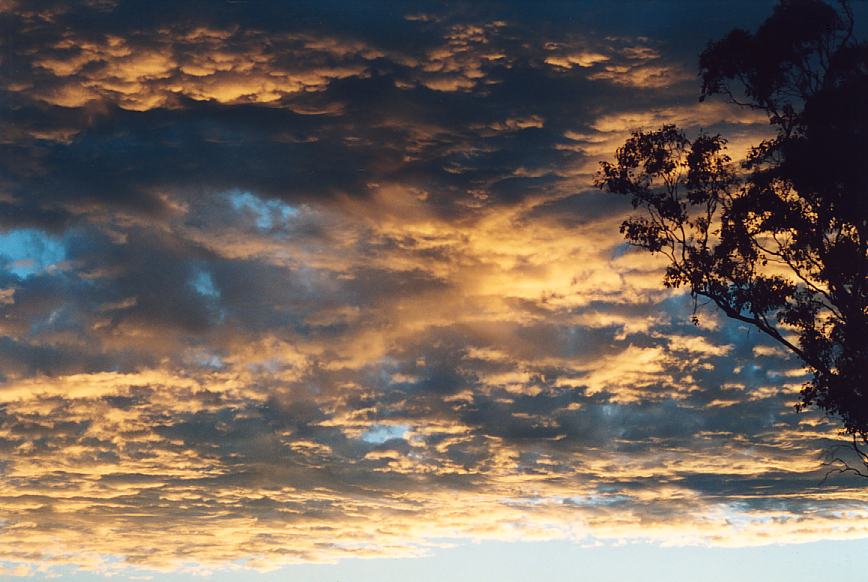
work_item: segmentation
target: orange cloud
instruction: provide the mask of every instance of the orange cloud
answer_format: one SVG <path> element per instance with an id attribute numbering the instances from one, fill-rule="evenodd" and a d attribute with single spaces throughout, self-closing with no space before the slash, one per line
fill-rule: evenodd
<path id="1" fill-rule="evenodd" d="M 81 107 L 91 101 L 110 101 L 125 109 L 140 110 L 173 106 L 180 96 L 201 101 L 273 103 L 288 95 L 311 91 L 321 91 L 333 80 L 366 74 L 368 61 L 380 57 L 381 53 L 359 42 L 302 35 L 287 35 L 266 40 L 264 33 L 253 30 L 195 28 L 187 31 L 164 30 L 159 37 L 148 39 L 144 47 L 141 39 L 107 35 L 101 42 L 85 41 L 70 34 L 34 60 L 34 64 L 54 76 L 49 86 L 30 89 L 33 95 L 46 102 L 65 107 Z"/>

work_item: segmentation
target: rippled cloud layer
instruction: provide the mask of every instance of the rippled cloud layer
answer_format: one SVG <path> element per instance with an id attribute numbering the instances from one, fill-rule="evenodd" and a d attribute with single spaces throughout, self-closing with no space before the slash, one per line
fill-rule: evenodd
<path id="1" fill-rule="evenodd" d="M 70 565 L 100 572 L 254 567 L 357 556 L 416 555 L 471 539 L 651 540 L 665 544 L 745 545 L 868 536 L 865 486 L 839 477 L 823 484 L 819 456 L 835 439 L 834 425 L 817 415 L 793 412 L 804 374 L 786 355 L 707 310 L 698 327 L 689 323 L 690 299 L 661 286 L 661 263 L 624 247 L 617 228 L 630 209 L 620 200 L 592 190 L 592 173 L 632 129 L 670 123 L 725 132 L 736 156 L 765 134 L 768 123 L 751 113 L 696 100 L 695 56 L 709 36 L 758 22 L 769 8 L 751 3 L 713 17 L 698 7 L 650 3 L 631 16 L 603 3 L 501 6 L 340 4 L 53 3 L 1 1 L 4 37 L 0 154 L 0 573 L 25 575 Z"/>

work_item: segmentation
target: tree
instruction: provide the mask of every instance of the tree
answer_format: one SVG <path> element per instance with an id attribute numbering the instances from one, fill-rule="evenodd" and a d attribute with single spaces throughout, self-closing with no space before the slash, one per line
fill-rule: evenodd
<path id="1" fill-rule="evenodd" d="M 634 207 L 643 209 L 643 214 L 626 220 L 620 229 L 629 243 L 664 256 L 670 261 L 663 280 L 666 287 L 687 287 L 694 298 L 694 319 L 699 298 L 714 304 L 728 316 L 754 327 L 800 358 L 813 375 L 802 391 L 798 409 L 814 406 L 839 420 L 865 470 L 845 464 L 843 470 L 868 475 L 868 325 L 868 45 L 853 38 L 853 15 L 846 1 L 835 8 L 819 0 L 782 0 L 755 33 L 737 29 L 707 47 L 698 59 L 702 84 L 700 101 L 718 95 L 740 106 L 765 112 L 776 135 L 753 147 L 744 161 L 736 165 L 727 154 L 724 137 L 702 133 L 692 139 L 670 124 L 654 131 L 636 131 L 615 154 L 615 162 L 602 162 L 595 184 L 605 191 L 630 196 Z"/>

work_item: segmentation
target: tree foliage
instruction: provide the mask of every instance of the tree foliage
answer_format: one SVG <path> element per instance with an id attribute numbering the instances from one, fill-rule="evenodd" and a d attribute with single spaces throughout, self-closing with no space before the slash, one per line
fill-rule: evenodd
<path id="1" fill-rule="evenodd" d="M 730 317 L 755 327 L 798 356 L 813 374 L 802 390 L 800 407 L 816 406 L 838 419 L 855 444 L 868 442 L 868 152 L 868 44 L 854 40 L 852 12 L 846 2 L 834 7 L 817 0 L 783 0 L 754 34 L 740 29 L 709 45 L 700 57 L 701 100 L 717 95 L 739 105 L 766 113 L 775 135 L 752 148 L 744 161 L 736 165 L 728 156 L 724 137 L 702 133 L 692 139 L 672 124 L 653 131 L 636 131 L 616 153 L 614 162 L 603 162 L 595 183 L 605 191 L 631 196 L 633 206 L 645 212 L 624 222 L 621 229 L 629 243 L 669 258 L 664 283 L 670 287 L 687 287 L 695 298 L 706 298 Z"/>

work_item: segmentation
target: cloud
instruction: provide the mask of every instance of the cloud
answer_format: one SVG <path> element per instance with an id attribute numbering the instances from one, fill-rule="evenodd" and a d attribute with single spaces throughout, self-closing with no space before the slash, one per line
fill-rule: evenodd
<path id="1" fill-rule="evenodd" d="M 93 101 L 108 101 L 126 109 L 141 111 L 161 107 L 176 107 L 181 98 L 222 103 L 272 103 L 292 94 L 323 90 L 333 80 L 366 74 L 368 61 L 383 55 L 359 42 L 292 34 L 273 37 L 256 30 L 195 28 L 190 29 L 162 28 L 152 37 L 133 36 L 129 38 L 108 34 L 93 40 L 66 33 L 32 60 L 36 81 L 34 86 L 20 86 L 20 90 L 47 103 L 64 107 L 82 107 Z"/>
<path id="2" fill-rule="evenodd" d="M 765 127 L 757 116 L 712 103 L 694 104 L 696 88 L 680 82 L 682 66 L 700 47 L 618 30 L 618 18 L 584 31 L 571 20 L 523 13 L 521 6 L 442 7 L 430 15 L 262 3 L 254 12 L 230 4 L 212 12 L 167 2 L 142 10 L 126 4 L 13 6 L 16 40 L 2 94 L 11 103 L 0 140 L 0 371 L 0 563 L 6 576 L 78 568 L 110 575 L 178 570 L 204 573 L 241 564 L 256 569 L 361 556 L 419 556 L 448 544 L 483 539 L 649 540 L 663 544 L 745 545 L 865 537 L 865 489 L 842 477 L 820 488 L 819 454 L 836 436 L 829 419 L 791 410 L 804 370 L 737 326 L 707 311 L 698 327 L 688 323 L 689 297 L 661 285 L 663 263 L 626 247 L 617 229 L 630 210 L 625 201 L 591 189 L 590 175 L 632 129 L 668 123 L 735 134 L 734 150 L 759 139 Z"/>
<path id="3" fill-rule="evenodd" d="M 664 88 L 691 79 L 692 75 L 676 64 L 666 62 L 661 53 L 653 47 L 646 44 L 629 44 L 637 39 L 613 37 L 608 37 L 601 41 L 594 42 L 595 48 L 580 48 L 589 44 L 587 39 L 577 42 L 547 42 L 545 48 L 550 54 L 546 56 L 544 62 L 557 70 L 566 71 L 576 68 L 587 70 L 587 79 L 605 81 L 618 85 L 642 89 L 655 89 Z"/>
<path id="4" fill-rule="evenodd" d="M 416 66 L 418 83 L 434 91 L 466 91 L 475 88 L 478 83 L 487 81 L 485 69 L 489 65 L 503 66 L 508 62 L 505 55 L 495 49 L 489 48 L 490 36 L 506 24 L 500 22 L 495 22 L 482 26 L 461 24 L 453 25 L 445 36 L 445 43 L 428 51 L 424 58 Z M 404 82 L 399 86 L 407 86 Z"/>

